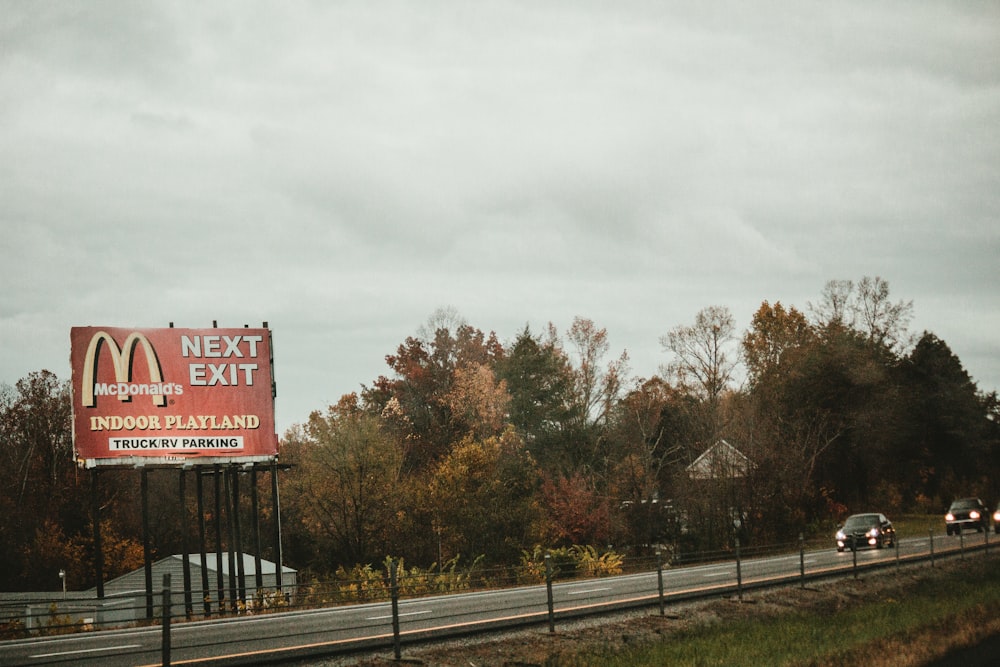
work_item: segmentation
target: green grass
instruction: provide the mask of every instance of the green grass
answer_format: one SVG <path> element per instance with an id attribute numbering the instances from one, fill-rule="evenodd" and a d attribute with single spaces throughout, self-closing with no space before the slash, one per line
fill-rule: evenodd
<path id="1" fill-rule="evenodd" d="M 902 539 L 911 538 L 927 537 L 932 529 L 935 536 L 944 535 L 945 529 L 944 512 L 939 515 L 903 515 L 896 517 L 891 517 L 898 536 Z"/>
<path id="2" fill-rule="evenodd" d="M 1000 616 L 1000 567 L 991 559 L 985 568 L 982 563 L 974 566 L 975 576 L 970 577 L 965 567 L 945 575 L 918 579 L 909 587 L 898 588 L 871 601 L 837 611 L 820 609 L 803 612 L 789 612 L 776 616 L 761 618 L 750 616 L 664 637 L 660 643 L 616 651 L 613 655 L 599 652 L 574 657 L 568 664 L 632 667 L 669 665 L 683 667 L 732 666 L 837 664 L 857 661 L 872 665 L 866 658 L 873 647 L 885 646 L 887 639 L 896 638 L 901 645 L 912 644 L 911 638 L 929 634 L 940 636 L 943 628 L 968 626 L 977 619 L 994 619 Z"/>

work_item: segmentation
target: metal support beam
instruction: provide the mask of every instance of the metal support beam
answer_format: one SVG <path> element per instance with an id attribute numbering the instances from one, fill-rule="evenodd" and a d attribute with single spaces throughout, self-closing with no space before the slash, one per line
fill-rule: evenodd
<path id="1" fill-rule="evenodd" d="M 104 557 L 101 530 L 100 506 L 98 476 L 98 468 L 91 468 L 91 508 L 93 527 L 93 535 L 95 554 L 95 567 L 96 589 L 98 599 L 104 599 Z M 65 578 L 63 584 L 65 588 Z"/>
<path id="2" fill-rule="evenodd" d="M 201 579 L 201 589 L 203 604 L 203 612 L 207 617 L 212 614 L 209 590 L 209 582 L 207 560 L 206 528 L 204 502 L 203 472 L 199 467 L 196 471 L 196 486 L 199 532 Z"/>
<path id="3" fill-rule="evenodd" d="M 153 617 L 153 602 L 151 548 L 149 530 L 148 471 L 144 467 L 141 472 L 141 496 L 142 518 L 145 585 L 146 611 L 146 618 L 151 621 Z"/>

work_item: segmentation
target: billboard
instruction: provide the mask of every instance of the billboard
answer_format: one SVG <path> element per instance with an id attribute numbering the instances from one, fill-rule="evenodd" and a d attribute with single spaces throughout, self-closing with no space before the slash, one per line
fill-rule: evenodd
<path id="1" fill-rule="evenodd" d="M 74 454 L 78 464 L 89 468 L 98 465 L 176 464 L 193 461 L 202 464 L 268 461 L 278 455 L 274 419 L 274 399 L 270 329 L 264 328 L 212 329 L 84 327 L 71 328 L 71 356 Z"/>

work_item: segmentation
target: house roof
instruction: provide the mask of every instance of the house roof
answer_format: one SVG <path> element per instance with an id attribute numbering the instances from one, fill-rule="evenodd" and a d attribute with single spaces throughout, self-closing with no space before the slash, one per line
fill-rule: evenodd
<path id="1" fill-rule="evenodd" d="M 143 581 L 145 576 L 144 568 L 140 568 L 104 583 L 106 593 L 133 592 L 144 589 Z M 151 564 L 152 571 L 157 580 L 164 573 L 175 574 L 173 586 L 177 586 L 181 580 L 179 573 L 183 571 L 183 555 L 175 554 L 159 560 Z M 234 555 L 243 559 L 243 571 L 253 576 L 256 571 L 256 557 L 251 554 L 243 553 Z M 276 566 L 274 562 L 261 558 L 261 574 L 265 577 L 276 577 Z M 206 553 L 206 571 L 213 574 L 218 573 L 216 553 Z M 192 572 L 200 572 L 201 564 L 201 554 L 188 554 L 188 560 Z M 223 552 L 221 562 L 222 575 L 229 578 L 229 562 L 228 553 Z M 291 580 L 296 574 L 296 570 L 282 565 L 282 577 L 288 574 Z"/>
<path id="2" fill-rule="evenodd" d="M 741 452 L 725 440 L 720 439 L 703 453 L 692 463 L 686 469 L 691 479 L 713 479 L 742 477 L 746 475 L 750 465 L 749 459 Z"/>
<path id="3" fill-rule="evenodd" d="M 244 572 L 254 572 L 256 565 L 256 557 L 251 554 L 243 553 L 234 555 L 238 558 L 242 556 Z M 217 554 L 213 552 L 206 555 L 206 569 L 210 572 L 215 572 L 219 569 L 216 566 Z M 276 563 L 265 559 L 261 559 L 261 566 L 262 574 L 274 574 L 276 570 Z M 154 563 L 154 567 L 159 564 L 174 561 L 183 564 L 183 555 L 175 554 Z M 188 561 L 192 567 L 201 567 L 201 554 L 188 554 Z M 222 552 L 221 569 L 223 574 L 229 574 L 229 561 L 227 552 Z M 282 573 L 295 573 L 296 570 L 282 565 Z M 238 561 L 235 567 L 239 567 Z"/>

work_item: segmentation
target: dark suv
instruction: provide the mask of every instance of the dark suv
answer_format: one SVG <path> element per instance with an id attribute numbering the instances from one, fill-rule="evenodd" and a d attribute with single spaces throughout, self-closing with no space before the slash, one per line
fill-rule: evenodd
<path id="1" fill-rule="evenodd" d="M 945 516 L 947 535 L 959 534 L 965 529 L 974 528 L 978 533 L 988 529 L 989 523 L 989 513 L 982 501 L 978 498 L 971 497 L 954 500 Z"/>

